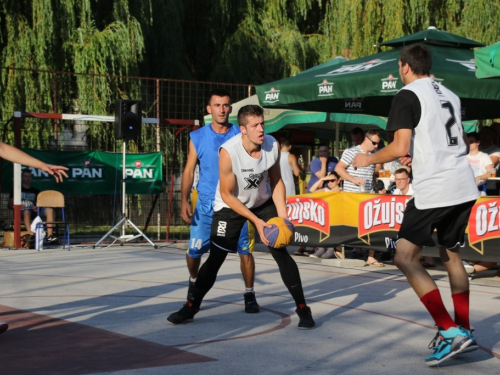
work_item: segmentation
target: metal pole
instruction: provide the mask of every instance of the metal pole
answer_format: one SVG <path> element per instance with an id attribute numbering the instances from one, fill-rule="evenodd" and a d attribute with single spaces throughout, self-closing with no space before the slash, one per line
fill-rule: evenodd
<path id="1" fill-rule="evenodd" d="M 21 165 L 17 163 L 13 163 L 14 183 L 13 195 L 14 223 L 14 248 L 20 248 L 21 246 L 21 178 Z M 21 149 L 21 112 L 16 111 L 14 114 L 14 133 L 15 147 Z M 27 228 L 25 229 L 29 231 L 31 229 Z"/>
<path id="2" fill-rule="evenodd" d="M 161 138 L 160 134 L 161 130 L 160 121 L 160 81 L 158 78 L 156 81 L 156 116 L 158 120 L 156 127 L 156 136 L 157 148 L 157 152 L 161 152 Z M 159 242 L 161 235 L 161 198 L 158 202 L 157 213 L 157 239 Z"/>
<path id="3" fill-rule="evenodd" d="M 126 142 L 124 138 L 122 145 L 122 214 L 125 218 L 127 216 L 125 211 L 126 209 Z M 122 231 L 121 235 L 125 237 L 125 231 L 126 221 L 124 221 L 122 227 Z"/>
<path id="4" fill-rule="evenodd" d="M 340 161 L 340 124 L 339 122 L 335 122 L 335 143 L 334 156 L 338 158 Z"/>

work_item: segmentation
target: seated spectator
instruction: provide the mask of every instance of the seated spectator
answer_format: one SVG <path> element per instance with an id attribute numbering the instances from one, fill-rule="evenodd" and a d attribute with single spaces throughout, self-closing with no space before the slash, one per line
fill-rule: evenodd
<path id="1" fill-rule="evenodd" d="M 31 224 L 33 219 L 35 219 L 38 214 L 36 205 L 37 197 L 40 192 L 39 190 L 31 186 L 32 176 L 32 171 L 28 168 L 24 168 L 21 175 L 22 179 L 21 200 L 22 201 L 21 210 L 22 219 L 27 231 L 33 233 L 31 230 Z M 54 213 L 53 209 L 47 207 L 40 210 L 41 219 L 46 218 L 48 222 L 54 222 Z M 53 236 L 53 228 L 49 226 L 47 228 L 47 232 L 46 243 L 52 243 L 57 242 L 57 238 Z M 11 191 L 9 198 L 8 207 L 13 210 L 13 191 Z"/>
<path id="2" fill-rule="evenodd" d="M 326 176 L 321 178 L 313 184 L 310 188 L 311 193 L 315 192 L 334 191 L 340 191 L 340 177 L 336 172 L 332 171 L 327 174 Z M 317 247 L 313 249 L 313 253 L 308 256 L 314 258 L 318 258 L 327 259 L 336 257 L 337 258 L 342 259 L 344 258 L 343 254 L 339 248 L 332 248 Z M 307 250 L 303 249 L 302 255 L 306 255 Z"/>
<path id="3" fill-rule="evenodd" d="M 338 162 L 337 158 L 333 156 L 330 156 L 330 151 L 329 146 L 325 144 L 321 144 L 318 149 L 318 157 L 311 161 L 310 166 L 311 176 L 308 184 L 308 188 L 307 192 L 309 193 L 312 186 L 321 178 L 326 176 L 330 172 L 334 171 Z"/>
<path id="4" fill-rule="evenodd" d="M 405 168 L 401 168 L 396 170 L 394 175 L 395 177 L 396 188 L 392 194 L 395 195 L 407 195 L 412 196 L 414 192 L 412 186 L 411 181 L 408 170 Z"/>
<path id="5" fill-rule="evenodd" d="M 315 192 L 334 191 L 340 191 L 340 177 L 335 171 L 331 171 L 326 176 L 321 178 L 313 184 L 310 188 L 311 193 Z"/>
<path id="6" fill-rule="evenodd" d="M 475 132 L 466 134 L 469 141 L 469 152 L 467 156 L 467 159 L 473 171 L 478 189 L 481 193 L 482 196 L 486 195 L 486 183 L 491 173 L 496 173 L 493 163 L 492 158 L 486 153 L 479 150 L 481 142 L 479 138 L 479 134 Z"/>
<path id="7" fill-rule="evenodd" d="M 500 164 L 500 148 L 493 143 L 494 139 L 494 133 L 492 128 L 487 126 L 483 126 L 479 132 L 480 141 L 479 150 L 489 155 L 494 166 L 496 171 L 498 171 Z M 499 195 L 499 184 L 493 180 L 489 180 L 486 184 L 486 195 Z"/>
<path id="8" fill-rule="evenodd" d="M 320 179 L 326 176 L 329 172 L 333 172 L 338 162 L 338 159 L 330 155 L 330 150 L 329 146 L 325 144 L 321 144 L 318 149 L 318 158 L 313 157 L 310 164 L 310 173 L 311 171 L 310 179 L 308 185 L 307 191 L 309 194 L 312 186 Z M 297 255 L 303 255 L 308 256 L 316 251 L 315 249 L 308 249 L 301 246 L 294 254 Z"/>

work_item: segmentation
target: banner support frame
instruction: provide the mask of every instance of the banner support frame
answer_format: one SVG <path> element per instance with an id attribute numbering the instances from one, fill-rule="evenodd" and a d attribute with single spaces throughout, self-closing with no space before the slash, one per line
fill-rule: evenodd
<path id="1" fill-rule="evenodd" d="M 155 248 L 155 249 L 159 247 L 153 243 L 126 215 L 126 141 L 127 140 L 123 139 L 122 144 L 122 215 L 122 219 L 102 237 L 99 241 L 94 244 L 92 248 L 94 249 L 105 239 L 117 228 L 121 226 L 121 236 L 115 238 L 115 239 L 108 247 L 112 245 L 118 241 L 120 241 L 120 246 L 123 246 L 123 243 L 130 241 L 142 236 L 148 242 Z M 135 235 L 125 235 L 125 227 L 127 223 L 131 225 L 139 234 Z"/>

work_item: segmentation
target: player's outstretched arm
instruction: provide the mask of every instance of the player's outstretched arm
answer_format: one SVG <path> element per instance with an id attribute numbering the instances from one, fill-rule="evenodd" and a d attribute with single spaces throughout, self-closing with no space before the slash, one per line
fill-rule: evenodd
<path id="1" fill-rule="evenodd" d="M 14 163 L 17 163 L 39 169 L 55 177 L 56 182 L 62 182 L 63 176 L 67 178 L 68 176 L 65 171 L 69 169 L 66 167 L 48 164 L 41 161 L 10 145 L 0 142 L 0 157 L 1 157 Z"/>

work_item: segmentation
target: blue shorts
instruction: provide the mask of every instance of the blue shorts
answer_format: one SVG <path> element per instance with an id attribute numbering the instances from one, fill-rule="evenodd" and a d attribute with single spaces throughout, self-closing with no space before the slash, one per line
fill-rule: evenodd
<path id="1" fill-rule="evenodd" d="M 214 212 L 213 208 L 214 200 L 200 195 L 198 198 L 191 225 L 189 247 L 187 253 L 190 258 L 199 258 L 204 254 L 208 252 L 210 248 L 210 236 L 212 219 Z M 249 238 L 248 221 L 246 221 L 239 237 L 237 247 L 237 253 L 244 255 L 252 254 L 252 249 L 249 243 Z"/>

